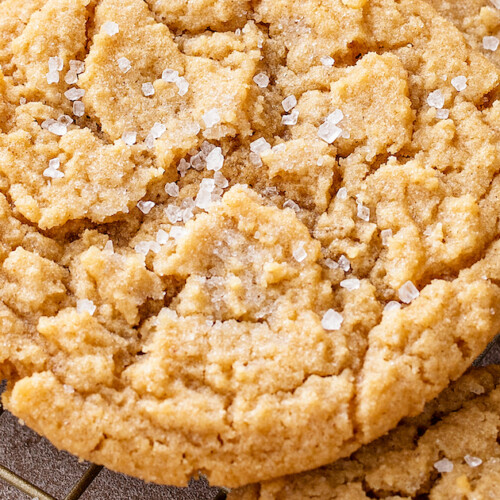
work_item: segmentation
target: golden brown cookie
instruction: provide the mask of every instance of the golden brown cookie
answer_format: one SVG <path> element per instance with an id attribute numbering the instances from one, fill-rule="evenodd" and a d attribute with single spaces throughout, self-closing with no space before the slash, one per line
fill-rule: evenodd
<path id="1" fill-rule="evenodd" d="M 423 405 L 464 372 L 500 328 L 500 163 L 496 96 L 500 72 L 424 1 L 408 1 L 316 0 L 208 1 L 78 0 L 2 1 L 0 7 L 0 377 L 10 379 L 4 401 L 7 408 L 58 446 L 87 459 L 151 481 L 183 485 L 193 475 L 204 473 L 213 484 L 236 486 L 320 466 L 350 453 L 393 428 L 401 418 L 421 412 Z"/>
<path id="2" fill-rule="evenodd" d="M 459 28 L 464 34 L 471 46 L 479 50 L 492 61 L 500 66 L 500 0 L 427 0 L 439 13 Z"/>
<path id="3" fill-rule="evenodd" d="M 497 439 L 500 429 L 500 365 L 485 368 L 473 369 L 444 391 L 438 398 L 427 404 L 423 413 L 417 417 L 407 418 L 395 429 L 385 436 L 359 450 L 350 457 L 315 470 L 233 490 L 228 496 L 228 500 L 335 500 L 362 500 L 370 498 L 410 499 L 427 498 L 432 500 L 457 499 L 490 499 L 497 498 L 500 481 L 500 444 Z"/>

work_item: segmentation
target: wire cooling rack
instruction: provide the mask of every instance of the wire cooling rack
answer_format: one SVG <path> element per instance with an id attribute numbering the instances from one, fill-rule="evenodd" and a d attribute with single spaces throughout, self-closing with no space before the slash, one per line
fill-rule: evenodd
<path id="1" fill-rule="evenodd" d="M 0 499 L 5 500 L 31 499 L 46 500 L 103 500 L 107 499 L 134 500 L 225 500 L 227 494 L 222 490 L 208 487 L 207 482 L 195 482 L 187 488 L 172 488 L 146 484 L 134 479 L 113 473 L 94 464 L 79 464 L 68 454 L 58 452 L 47 442 L 31 431 L 19 426 L 8 412 L 5 413 L 0 401 L 0 432 L 7 416 L 11 426 L 6 437 L 0 434 Z M 51 488 L 35 486 L 36 478 L 40 478 L 39 463 L 32 456 L 22 468 L 22 474 L 6 465 L 8 457 L 2 455 L 2 443 L 6 440 L 12 440 L 11 445 L 18 455 L 30 453 L 29 437 L 33 440 L 43 441 L 43 445 L 50 448 L 52 454 L 59 457 L 59 479 L 65 478 L 67 483 L 64 488 L 58 488 L 66 493 L 53 493 L 57 489 L 53 483 L 58 481 L 52 477 L 46 478 L 45 486 L 49 485 Z M 500 364 L 500 334 L 473 364 L 480 367 L 491 364 Z M 45 470 L 50 472 L 50 465 L 45 464 Z M 0 395 L 3 391 L 4 385 L 0 383 Z M 52 489 L 51 494 L 46 490 Z M 110 495 L 110 490 L 114 490 Z"/>

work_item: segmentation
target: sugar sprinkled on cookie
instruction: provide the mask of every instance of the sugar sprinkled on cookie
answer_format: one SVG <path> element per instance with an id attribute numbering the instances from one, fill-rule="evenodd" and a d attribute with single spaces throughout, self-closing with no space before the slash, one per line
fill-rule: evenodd
<path id="1" fill-rule="evenodd" d="M 339 330 L 343 322 L 343 316 L 339 313 L 333 309 L 329 309 L 324 315 L 322 319 L 321 324 L 325 330 L 334 331 Z"/>
<path id="2" fill-rule="evenodd" d="M 391 498 L 446 498 L 459 497 L 495 498 L 498 492 L 499 462 L 500 457 L 496 441 L 500 415 L 500 366 L 496 366 L 472 370 L 443 392 L 439 397 L 428 404 L 419 416 L 406 419 L 394 430 L 382 438 L 364 447 L 350 457 L 342 459 L 321 468 L 295 475 L 291 475 L 234 490 L 229 493 L 228 500 L 276 500 L 285 498 L 293 500 L 309 500 L 321 498 L 343 498 L 364 499 L 389 491 Z M 477 385 L 482 388 L 482 394 L 478 396 L 471 392 L 470 388 Z"/>
<path id="3" fill-rule="evenodd" d="M 261 88 L 267 88 L 270 82 L 269 76 L 264 73 L 259 73 L 253 79 L 256 84 Z"/>
<path id="4" fill-rule="evenodd" d="M 493 36 L 484 36 L 482 40 L 484 50 L 495 51 L 497 50 L 500 43 L 500 41 L 497 37 Z"/>
<path id="5" fill-rule="evenodd" d="M 439 109 L 443 108 L 445 100 L 441 90 L 436 90 L 432 92 L 428 95 L 427 101 L 428 105 L 437 109 Z"/>
<path id="6" fill-rule="evenodd" d="M 219 111 L 217 108 L 212 108 L 212 109 L 206 112 L 202 117 L 204 123 L 206 127 L 207 128 L 211 128 L 221 122 L 221 119 Z"/>
<path id="7" fill-rule="evenodd" d="M 418 290 L 412 282 L 408 281 L 398 290 L 398 294 L 401 301 L 408 304 L 415 300 L 420 294 Z"/>
<path id="8" fill-rule="evenodd" d="M 94 303 L 90 300 L 86 299 L 81 299 L 77 301 L 77 311 L 80 313 L 87 313 L 92 316 L 95 312 L 96 311 L 96 307 Z"/>
<path id="9" fill-rule="evenodd" d="M 451 83 L 456 90 L 460 92 L 460 91 L 464 91 L 467 87 L 467 78 L 464 76 L 457 76 L 451 80 Z"/>
<path id="10" fill-rule="evenodd" d="M 102 26 L 102 28 L 103 32 L 110 36 L 113 36 L 119 33 L 119 27 L 117 23 L 112 21 L 106 21 Z"/>
<path id="11" fill-rule="evenodd" d="M 121 57 L 117 60 L 119 68 L 120 69 L 122 73 L 127 73 L 131 68 L 131 63 L 129 59 L 125 57 Z"/>
<path id="12" fill-rule="evenodd" d="M 4 405 L 52 441 L 83 458 L 157 482 L 182 485 L 201 470 L 212 483 L 232 486 L 319 466 L 347 454 L 388 431 L 458 377 L 500 328 L 498 270 L 498 93 L 500 73 L 484 56 L 494 60 L 498 51 L 484 50 L 482 37 L 497 35 L 492 7 L 482 12 L 485 25 L 474 50 L 454 27 L 422 1 L 290 0 L 233 1 L 51 0 L 36 3 L 4 0 L 0 9 L 0 135 L 0 376 L 10 380 Z M 465 456 L 484 458 L 464 449 L 459 462 L 465 467 Z"/>

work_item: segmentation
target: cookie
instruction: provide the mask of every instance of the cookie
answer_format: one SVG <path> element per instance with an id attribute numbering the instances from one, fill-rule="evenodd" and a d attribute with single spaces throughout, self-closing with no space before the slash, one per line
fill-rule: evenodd
<path id="1" fill-rule="evenodd" d="M 435 400 L 427 404 L 421 416 L 406 419 L 387 435 L 364 447 L 349 458 L 312 471 L 234 490 L 228 496 L 228 500 L 319 499 L 324 500 L 342 499 L 357 500 L 372 498 L 410 499 L 415 498 L 445 499 L 449 498 L 480 499 L 495 498 L 500 484 L 500 444 L 496 441 L 500 428 L 500 365 L 472 370 L 447 389 Z"/>
<path id="2" fill-rule="evenodd" d="M 423 405 L 464 372 L 500 328 L 500 186 L 496 96 L 500 72 L 425 2 L 405 1 L 319 0 L 208 1 L 76 0 L 5 0 L 0 3 L 0 299 L 0 377 L 10 380 L 3 401 L 9 410 L 58 446 L 83 458 L 150 481 L 182 485 L 193 475 L 205 474 L 212 484 L 234 487 L 321 466 L 356 450 L 396 426 L 401 418 L 422 412 Z"/>
<path id="3" fill-rule="evenodd" d="M 451 2 L 444 0 L 428 0 L 431 5 L 444 17 L 449 20 L 463 32 L 470 45 L 481 52 L 492 61 L 496 64 L 500 66 L 500 52 L 499 48 L 500 42 L 500 3 L 496 0 L 455 0 Z"/>

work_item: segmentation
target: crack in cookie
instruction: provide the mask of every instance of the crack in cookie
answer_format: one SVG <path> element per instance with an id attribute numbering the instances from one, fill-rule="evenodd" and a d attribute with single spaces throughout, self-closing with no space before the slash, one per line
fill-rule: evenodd
<path id="1" fill-rule="evenodd" d="M 228 500 L 276 500 L 284 498 L 292 500 L 310 500 L 318 498 L 364 500 L 371 498 L 445 498 L 451 495 L 462 496 L 475 496 L 487 498 L 495 495 L 500 477 L 499 459 L 500 453 L 497 437 L 500 426 L 500 371 L 498 365 L 485 368 L 472 370 L 443 392 L 439 397 L 428 404 L 422 414 L 417 417 L 407 419 L 387 435 L 362 449 L 349 458 L 312 471 L 234 490 L 228 496 Z"/>
<path id="2" fill-rule="evenodd" d="M 413 414 L 467 368 L 500 328 L 499 159 L 498 96 L 500 72 L 426 3 L 419 1 L 309 0 L 213 1 L 65 0 L 30 1 L 6 0 L 0 4 L 0 333 L 0 375 L 9 379 L 4 406 L 59 446 L 87 459 L 152 481 L 182 485 L 201 471 L 214 484 L 236 486 L 323 465 L 350 453 L 394 427 L 400 419 Z"/>

